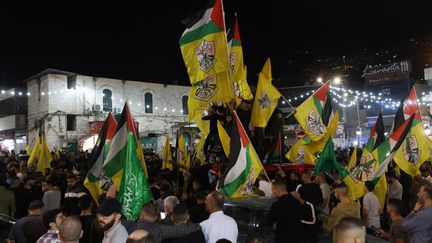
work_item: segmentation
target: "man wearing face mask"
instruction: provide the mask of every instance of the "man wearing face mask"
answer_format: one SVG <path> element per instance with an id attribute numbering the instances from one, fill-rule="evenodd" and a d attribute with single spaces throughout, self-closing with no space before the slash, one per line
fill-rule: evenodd
<path id="1" fill-rule="evenodd" d="M 432 185 L 428 183 L 429 184 L 422 185 L 417 195 L 418 197 L 418 201 L 415 206 L 413 211 L 403 220 L 402 227 L 403 231 L 410 234 L 411 239 L 411 243 L 432 242 Z"/>

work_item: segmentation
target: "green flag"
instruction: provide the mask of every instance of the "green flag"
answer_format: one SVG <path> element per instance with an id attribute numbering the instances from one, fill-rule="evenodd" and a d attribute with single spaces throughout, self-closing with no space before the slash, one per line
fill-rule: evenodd
<path id="1" fill-rule="evenodd" d="M 152 200 L 152 194 L 148 183 L 145 177 L 144 171 L 141 165 L 140 157 L 137 151 L 138 145 L 135 135 L 135 126 L 126 102 L 120 120 L 118 124 L 116 133 L 112 141 L 110 150 L 107 159 L 104 164 L 105 174 L 110 176 L 121 172 L 121 181 L 119 189 L 118 199 L 122 207 L 122 212 L 127 220 L 136 220 L 139 216 L 142 206 Z"/>
<path id="2" fill-rule="evenodd" d="M 327 172 L 334 168 L 341 174 L 342 178 L 348 175 L 348 171 L 340 165 L 337 161 L 334 149 L 334 146 L 331 138 L 329 138 L 322 152 L 321 153 L 317 163 L 314 169 L 314 173 L 318 173 Z"/>

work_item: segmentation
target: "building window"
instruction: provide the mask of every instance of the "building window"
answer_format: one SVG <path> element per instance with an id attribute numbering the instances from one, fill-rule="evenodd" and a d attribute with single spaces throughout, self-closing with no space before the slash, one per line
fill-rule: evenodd
<path id="1" fill-rule="evenodd" d="M 103 92 L 103 111 L 112 111 L 112 91 L 108 89 L 104 89 Z"/>
<path id="2" fill-rule="evenodd" d="M 187 115 L 188 113 L 188 95 L 187 97 L 186 95 L 182 97 L 182 107 L 183 115 Z"/>
<path id="3" fill-rule="evenodd" d="M 144 100 L 145 106 L 145 113 L 153 113 L 153 103 L 152 94 L 148 92 L 146 93 L 145 94 Z"/>
<path id="4" fill-rule="evenodd" d="M 68 76 L 67 77 L 67 89 L 75 89 L 76 87 L 76 79 L 77 75 L 70 75 Z"/>
<path id="5" fill-rule="evenodd" d="M 68 113 L 66 119 L 67 119 L 66 123 L 67 121 L 67 131 L 76 131 L 76 115 L 69 114 Z"/>

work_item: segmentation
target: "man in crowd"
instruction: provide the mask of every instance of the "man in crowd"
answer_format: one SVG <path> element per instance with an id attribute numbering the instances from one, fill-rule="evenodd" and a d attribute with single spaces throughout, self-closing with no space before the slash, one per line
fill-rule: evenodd
<path id="1" fill-rule="evenodd" d="M 65 193 L 64 200 L 64 209 L 65 213 L 75 215 L 79 215 L 81 212 L 78 205 L 79 201 L 79 197 L 80 197 L 87 194 L 86 193 L 82 186 L 78 184 L 78 182 L 75 175 L 72 174 L 68 176 L 67 181 L 67 189 Z"/>
<path id="2" fill-rule="evenodd" d="M 59 231 L 60 238 L 62 243 L 78 243 L 80 238 L 81 237 L 83 232 L 82 230 L 82 226 L 80 221 L 77 217 L 73 216 L 72 216 L 65 218 L 62 222 Z"/>
<path id="3" fill-rule="evenodd" d="M 15 222 L 15 224 L 13 225 L 9 234 L 9 238 L 10 242 L 15 242 L 19 243 L 23 242 L 27 242 L 26 234 L 25 233 L 23 229 L 25 225 L 31 222 L 37 222 L 41 224 L 39 225 L 43 225 L 42 220 L 43 209 L 44 203 L 40 200 L 35 200 L 30 203 L 30 204 L 28 208 L 28 214 L 27 216 L 22 218 Z M 42 235 L 43 234 L 39 235 L 37 239 Z"/>
<path id="4" fill-rule="evenodd" d="M 43 188 L 44 194 L 42 200 L 44 203 L 44 212 L 46 212 L 50 210 L 55 209 L 60 207 L 61 199 L 61 194 L 60 189 L 56 186 L 54 184 L 54 180 L 50 179 L 48 179 L 42 184 L 43 186 L 42 190 Z"/>
<path id="5" fill-rule="evenodd" d="M 388 193 L 387 195 L 388 199 L 397 199 L 402 200 L 403 193 L 403 189 L 401 184 L 398 179 L 394 170 L 392 170 L 386 173 L 386 178 L 388 186 Z"/>
<path id="6" fill-rule="evenodd" d="M 378 229 L 380 229 L 381 226 L 380 221 L 380 214 L 382 213 L 382 209 L 378 198 L 373 192 L 375 185 L 373 181 L 368 181 L 366 182 L 365 183 L 365 191 L 366 193 L 363 198 L 363 218 L 365 221 L 366 227 L 370 228 L 374 227 Z"/>
<path id="7" fill-rule="evenodd" d="M 47 233 L 46 233 L 38 239 L 37 243 L 60 243 L 61 241 L 59 237 L 58 232 L 60 225 L 63 221 L 64 217 L 62 213 L 61 208 L 56 208 L 58 209 L 53 209 L 45 212 L 42 217 L 42 221 L 45 228 L 48 229 Z"/>
<path id="8" fill-rule="evenodd" d="M 195 190 L 196 205 L 193 206 L 190 210 L 190 221 L 193 223 L 200 223 L 205 220 L 208 219 L 209 215 L 208 211 L 206 210 L 205 201 L 207 194 L 204 190 L 203 188 L 199 188 Z"/>
<path id="9" fill-rule="evenodd" d="M 402 225 L 402 230 L 410 235 L 411 239 L 411 243 L 432 242 L 432 222 L 431 218 L 432 214 L 432 185 L 428 183 L 420 187 L 418 194 L 418 201 L 415 206 L 413 211 L 403 220 Z"/>
<path id="10" fill-rule="evenodd" d="M 13 217 L 14 217 L 16 208 L 15 207 L 15 197 L 13 192 L 9 190 L 5 187 L 5 179 L 2 177 L 0 177 L 0 194 L 2 199 L 0 201 L 0 213 L 6 215 Z"/>
<path id="11" fill-rule="evenodd" d="M 153 203 L 149 203 L 144 205 L 141 211 L 139 220 L 135 222 L 136 221 L 130 221 L 122 220 L 122 223 L 125 227 L 129 233 L 131 233 L 137 230 L 145 230 L 153 236 L 155 243 L 158 243 L 165 239 L 177 238 L 185 236 L 200 229 L 199 225 L 195 224 L 186 224 L 174 226 L 161 225 L 157 224 L 158 216 L 155 205 Z"/>
<path id="12" fill-rule="evenodd" d="M 269 216 L 268 223 L 272 225 L 275 230 L 275 243 L 292 242 L 299 242 L 303 239 L 302 234 L 301 215 L 301 206 L 300 202 L 296 199 L 288 192 L 286 182 L 283 180 L 279 180 L 272 183 L 272 190 L 274 197 L 278 199 L 271 207 Z"/>
<path id="13" fill-rule="evenodd" d="M 19 219 L 27 215 L 27 209 L 30 202 L 29 200 L 30 200 L 28 193 L 27 195 L 27 190 L 26 190 L 18 177 L 13 177 L 12 179 L 11 190 L 13 191 L 15 198 L 15 203 L 16 209 L 15 214 L 15 218 Z"/>
<path id="14" fill-rule="evenodd" d="M 388 239 L 390 243 L 400 243 L 409 242 L 409 239 L 407 234 L 402 231 L 401 226 L 403 219 L 401 215 L 402 211 L 403 205 L 402 201 L 398 199 L 389 199 L 388 202 L 387 208 L 387 212 L 390 217 L 392 223 L 391 224 L 390 229 L 388 233 L 380 229 L 380 237 Z"/>
<path id="15" fill-rule="evenodd" d="M 161 220 L 161 222 L 160 223 L 164 225 L 174 225 L 172 221 L 171 216 L 175 206 L 180 203 L 177 197 L 175 196 L 169 196 L 164 199 L 164 206 L 165 218 Z"/>
<path id="16" fill-rule="evenodd" d="M 335 234 L 334 241 L 332 242 L 339 243 L 365 243 L 366 241 L 366 229 L 362 221 L 359 219 L 355 217 L 347 217 L 342 219 L 336 227 L 335 230 Z"/>
<path id="17" fill-rule="evenodd" d="M 185 204 L 181 203 L 179 204 L 178 204 L 174 207 L 172 215 L 171 214 L 172 222 L 176 225 L 182 225 L 187 224 L 189 219 L 189 215 L 188 210 Z M 168 240 L 170 241 L 165 241 L 165 242 L 174 243 L 187 243 L 191 242 L 196 243 L 206 243 L 202 230 L 198 230 L 186 236 L 180 238 Z"/>
<path id="18" fill-rule="evenodd" d="M 317 184 L 319 184 L 322 194 L 323 199 L 323 203 L 320 206 L 320 207 L 328 216 L 329 212 L 329 206 L 330 194 L 331 194 L 329 185 L 327 183 L 326 178 L 324 173 L 318 173 L 315 180 Z"/>
<path id="19" fill-rule="evenodd" d="M 425 162 L 423 166 L 421 166 L 420 171 L 421 171 L 422 179 L 428 181 L 426 182 L 432 183 L 432 178 L 430 174 L 431 169 L 429 165 Z"/>
<path id="20" fill-rule="evenodd" d="M 352 217 L 360 219 L 360 208 L 358 204 L 349 200 L 348 193 L 348 188 L 343 182 L 334 186 L 334 194 L 336 198 L 339 202 L 336 206 L 331 212 L 324 227 L 325 231 L 332 232 L 342 219 L 346 217 Z"/>
<path id="21" fill-rule="evenodd" d="M 225 197 L 220 193 L 216 191 L 214 191 L 207 195 L 205 202 L 207 211 L 210 213 L 209 219 L 206 220 L 200 223 L 203 232 L 207 243 L 214 243 L 218 240 L 224 238 L 229 240 L 232 242 L 237 242 L 238 233 L 238 229 L 237 224 L 235 220 L 229 216 L 225 215 L 222 210 L 225 201 Z"/>
<path id="22" fill-rule="evenodd" d="M 128 237 L 128 233 L 125 228 L 120 222 L 121 214 L 121 206 L 119 202 L 114 198 L 107 197 L 103 202 L 98 210 L 97 216 L 98 222 L 98 227 L 104 232 L 104 236 L 103 243 L 110 243 L 125 242 Z"/>

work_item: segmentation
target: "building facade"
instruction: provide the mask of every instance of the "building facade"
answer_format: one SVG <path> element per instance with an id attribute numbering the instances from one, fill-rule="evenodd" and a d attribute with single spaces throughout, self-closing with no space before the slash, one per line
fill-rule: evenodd
<path id="1" fill-rule="evenodd" d="M 26 126 L 27 104 L 27 95 L 25 90 L 15 89 L 9 89 L 7 90 L 1 90 L 0 93 L 0 146 L 2 150 L 7 150 L 9 151 L 14 150 L 17 152 L 26 148 Z"/>
<path id="2" fill-rule="evenodd" d="M 44 131 L 47 144 L 50 149 L 59 148 L 84 149 L 92 148 L 97 139 L 97 134 L 108 113 L 112 112 L 118 119 L 127 100 L 134 120 L 138 127 L 141 138 L 152 137 L 152 149 L 156 152 L 161 150 L 164 141 L 165 135 L 173 133 L 172 126 L 187 123 L 187 101 L 190 87 L 185 86 L 171 85 L 87 76 L 59 70 L 48 69 L 26 80 L 28 99 L 27 131 L 29 144 L 33 148 L 40 128 Z"/>

